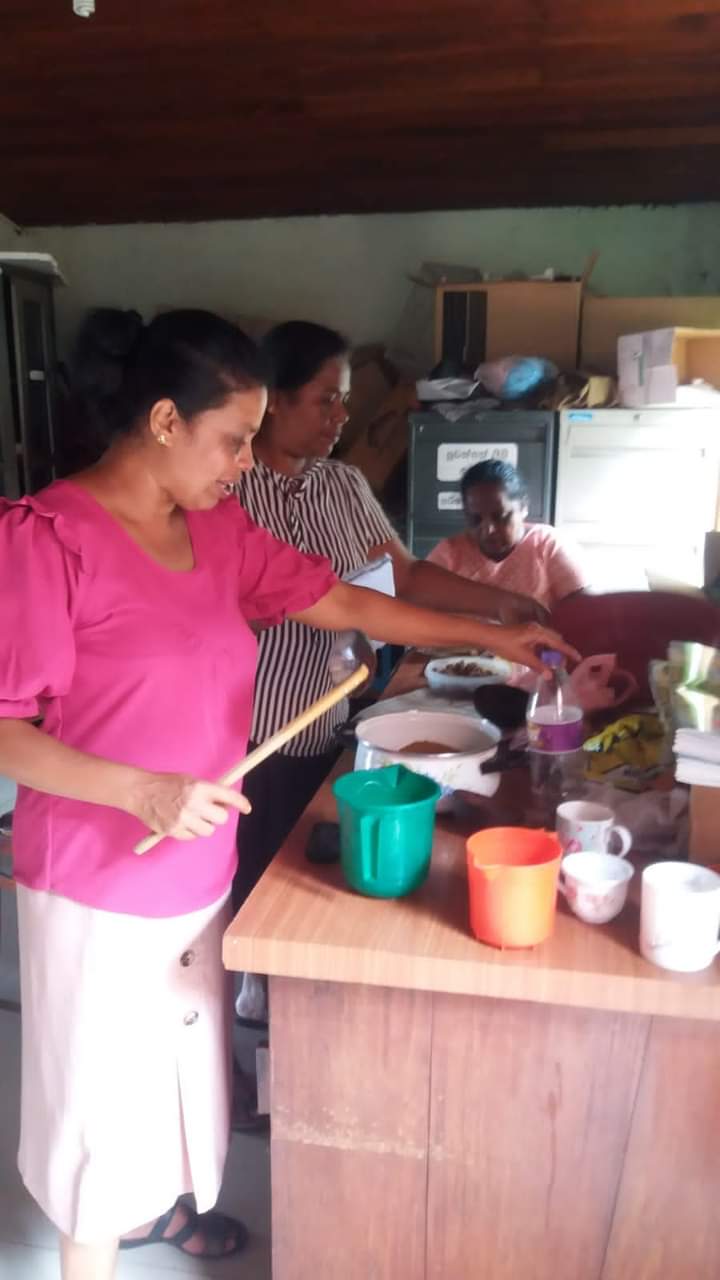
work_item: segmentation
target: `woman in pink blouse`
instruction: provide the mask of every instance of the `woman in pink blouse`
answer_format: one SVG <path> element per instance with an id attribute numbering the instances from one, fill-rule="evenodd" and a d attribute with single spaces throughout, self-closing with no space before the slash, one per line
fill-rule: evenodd
<path id="1" fill-rule="evenodd" d="M 474 582 L 524 594 L 550 610 L 561 600 L 584 589 L 588 585 L 582 568 L 551 526 L 527 523 L 528 508 L 526 487 L 522 478 L 513 466 L 499 461 L 488 461 L 476 465 L 466 472 L 460 484 L 467 531 L 438 543 L 427 558 L 432 562 Z"/>
<path id="2" fill-rule="evenodd" d="M 299 553 L 256 526 L 227 492 L 252 462 L 252 441 L 266 409 L 266 378 L 258 351 L 234 326 L 205 312 L 163 314 L 145 328 L 135 314 L 99 313 L 83 388 L 113 440 L 97 465 L 18 503 L 0 503 L 0 718 L 0 771 L 21 784 L 13 834 L 21 952 L 23 1043 L 20 1167 L 27 1188 L 60 1231 L 63 1280 L 110 1280 L 120 1237 L 164 1239 L 188 1252 L 220 1257 L 243 1247 L 243 1225 L 207 1212 L 218 1194 L 228 1144 L 230 1077 L 228 995 L 220 958 L 235 860 L 235 819 L 249 808 L 239 792 L 209 782 L 243 754 L 250 724 L 256 645 L 250 624 L 293 618 L 330 631 L 361 625 L 373 636 L 393 642 L 476 645 L 537 667 L 536 646 L 564 647 L 557 637 L 536 624 L 499 628 L 436 614 L 340 583 L 323 557 Z M 168 837 L 147 857 L 134 856 L 133 845 L 148 828 Z M 200 1215 L 175 1201 L 192 1190 Z"/>

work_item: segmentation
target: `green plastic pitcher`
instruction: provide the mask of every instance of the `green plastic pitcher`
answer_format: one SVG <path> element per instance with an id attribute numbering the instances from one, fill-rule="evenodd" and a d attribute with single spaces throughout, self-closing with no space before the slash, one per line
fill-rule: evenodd
<path id="1" fill-rule="evenodd" d="M 333 786 L 340 820 L 341 865 L 346 879 L 352 888 L 365 895 L 386 898 L 400 897 L 418 888 L 426 879 L 430 864 L 436 807 L 442 789 L 431 779 L 412 772 L 401 765 L 393 765 L 373 770 L 349 773 L 337 779 Z"/>

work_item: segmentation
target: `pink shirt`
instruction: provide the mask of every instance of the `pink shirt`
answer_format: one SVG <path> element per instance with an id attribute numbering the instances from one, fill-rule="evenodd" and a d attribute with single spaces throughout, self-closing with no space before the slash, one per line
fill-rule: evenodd
<path id="1" fill-rule="evenodd" d="M 584 588 L 588 584 L 579 564 L 568 550 L 561 545 L 553 528 L 544 524 L 526 525 L 525 535 L 504 560 L 496 562 L 486 557 L 470 534 L 466 532 L 440 542 L 428 556 L 428 560 L 471 580 L 526 595 L 550 609 L 566 596 Z"/>
<path id="2" fill-rule="evenodd" d="M 233 497 L 210 511 L 185 513 L 196 562 L 192 572 L 173 572 L 151 559 L 91 495 L 70 482 L 57 482 L 32 499 L 0 504 L 0 716 L 19 718 L 43 716 L 43 730 L 66 744 L 101 757 L 157 771 L 178 771 L 213 781 L 244 755 L 249 731 L 257 644 L 247 621 L 258 618 L 278 622 L 322 598 L 337 580 L 324 558 L 301 554 L 254 525 Z M 231 820 L 208 838 L 185 843 L 166 839 L 144 858 L 133 854 L 133 845 L 145 832 L 139 821 L 116 809 L 64 799 L 21 788 L 14 820 L 14 873 L 19 883 L 103 909 L 146 916 L 177 916 L 213 903 L 229 888 L 235 868 L 235 823 Z"/>

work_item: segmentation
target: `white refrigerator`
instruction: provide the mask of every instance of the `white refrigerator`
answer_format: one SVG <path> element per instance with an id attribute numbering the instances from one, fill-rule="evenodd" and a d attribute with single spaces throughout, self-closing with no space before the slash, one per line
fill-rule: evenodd
<path id="1" fill-rule="evenodd" d="M 712 409 L 662 409 L 564 410 L 560 415 L 555 515 L 555 526 L 578 547 L 592 586 L 600 590 L 635 590 L 677 582 L 702 587 L 705 532 L 718 528 L 718 505 L 720 486 L 720 412 Z"/>

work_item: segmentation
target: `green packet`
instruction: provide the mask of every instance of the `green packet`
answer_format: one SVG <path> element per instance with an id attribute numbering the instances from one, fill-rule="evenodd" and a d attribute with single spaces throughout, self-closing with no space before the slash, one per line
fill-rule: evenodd
<path id="1" fill-rule="evenodd" d="M 711 647 L 689 642 L 674 642 L 669 645 L 667 676 L 671 692 L 674 728 L 692 728 L 707 732 L 720 732 L 720 651 Z"/>
<path id="2" fill-rule="evenodd" d="M 585 775 L 589 782 L 610 782 L 620 789 L 637 792 L 647 789 L 666 764 L 666 730 L 659 716 L 646 713 L 633 713 L 619 719 L 585 742 L 584 749 L 586 754 Z"/>

